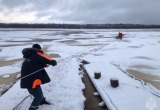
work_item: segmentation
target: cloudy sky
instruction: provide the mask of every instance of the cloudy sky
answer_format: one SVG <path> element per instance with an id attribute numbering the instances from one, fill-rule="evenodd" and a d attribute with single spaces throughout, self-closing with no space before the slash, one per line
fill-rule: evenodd
<path id="1" fill-rule="evenodd" d="M 90 23 L 134 23 L 139 24 L 137 23 L 144 24 L 160 24 L 160 0 L 0 0 L 0 23 L 83 23 L 81 24 Z"/>

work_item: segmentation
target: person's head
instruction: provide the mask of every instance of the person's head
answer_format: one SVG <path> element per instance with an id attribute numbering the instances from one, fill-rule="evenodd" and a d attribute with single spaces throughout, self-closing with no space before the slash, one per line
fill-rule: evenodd
<path id="1" fill-rule="evenodd" d="M 41 49 L 41 46 L 38 44 L 33 44 L 32 48 Z"/>

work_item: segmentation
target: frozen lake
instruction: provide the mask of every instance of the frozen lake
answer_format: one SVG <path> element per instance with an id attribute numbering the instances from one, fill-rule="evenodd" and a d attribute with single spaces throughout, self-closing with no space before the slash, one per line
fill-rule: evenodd
<path id="1" fill-rule="evenodd" d="M 112 50 L 120 58 L 114 58 L 115 61 L 121 60 L 128 56 L 126 51 L 131 50 L 139 50 L 139 53 L 141 54 L 145 46 L 145 51 L 148 47 L 148 53 L 143 55 L 133 55 L 127 60 L 129 61 L 126 69 L 129 73 L 134 75 L 136 77 L 143 79 L 143 80 L 152 84 L 160 90 L 160 75 L 158 71 L 160 68 L 159 64 L 155 65 L 155 60 L 159 60 L 158 56 L 159 52 L 156 50 L 160 45 L 160 30 L 156 29 L 157 30 L 151 29 L 146 29 L 138 30 L 140 29 L 133 30 L 129 29 L 123 30 L 124 29 L 116 30 L 80 30 L 46 29 L 0 29 L 0 62 L 1 60 L 0 69 L 1 75 L 7 74 L 11 74 L 20 71 L 16 69 L 15 71 L 13 66 L 12 69 L 14 71 L 3 71 L 7 66 L 11 66 L 14 64 L 23 60 L 22 57 L 21 50 L 26 47 L 31 47 L 31 45 L 35 43 L 39 43 L 43 46 L 43 50 L 47 52 L 50 56 L 59 57 L 63 58 L 71 54 L 73 54 L 81 50 L 94 46 L 106 45 L 108 50 L 109 54 L 112 54 Z M 118 33 L 119 31 L 125 33 L 124 39 L 120 41 L 114 38 Z M 55 47 L 54 51 L 50 51 L 50 47 Z M 123 49 L 124 54 L 118 52 Z M 149 64 L 143 63 L 143 61 L 148 63 Z M 79 50 L 75 50 L 76 47 Z M 120 56 L 124 57 L 121 59 Z M 53 55 L 53 53 L 57 55 Z M 154 62 L 154 66 L 152 62 Z"/>
<path id="2" fill-rule="evenodd" d="M 119 75 L 123 74 L 123 70 L 129 74 L 132 75 L 138 79 L 142 80 L 147 83 L 151 84 L 158 92 L 160 88 L 160 53 L 159 49 L 160 47 L 160 29 L 134 29 L 136 30 L 128 29 L 123 29 L 115 30 L 111 29 L 97 30 L 80 30 L 74 29 L 76 30 L 62 29 L 0 29 L 0 63 L 1 61 L 0 68 L 0 84 L 3 84 L 5 79 L 10 81 L 6 83 L 15 81 L 16 77 L 9 77 L 13 74 L 20 72 L 21 64 L 23 60 L 22 52 L 21 52 L 23 48 L 31 47 L 35 43 L 39 43 L 43 47 L 42 50 L 44 50 L 46 54 L 55 59 L 59 60 L 73 56 L 77 59 L 84 59 L 88 61 L 93 63 L 89 68 L 94 69 L 99 68 L 102 72 L 107 68 L 110 73 L 116 71 L 112 70 L 114 66 L 122 71 Z M 59 79 L 58 73 L 57 75 L 56 73 L 57 77 L 52 76 L 55 78 L 53 82 L 59 83 L 55 85 L 55 91 L 59 91 L 60 88 L 70 88 L 70 86 L 75 86 L 76 84 L 81 85 L 81 80 L 71 80 L 76 76 L 69 75 L 69 77 L 65 76 L 66 77 L 59 77 L 67 83 L 71 81 L 76 82 L 74 85 L 63 85 Z M 70 74 L 76 72 L 76 61 L 72 60 L 67 60 L 65 64 L 70 63 L 74 67 L 66 66 L 58 66 L 55 71 L 59 73 L 65 73 L 70 71 Z M 125 35 L 122 40 L 116 39 L 115 38 L 119 32 L 123 32 Z M 48 96 L 58 96 L 63 94 L 61 92 L 58 94 L 51 94 Z M 102 65 L 101 67 L 94 67 L 94 63 Z M 59 103 L 55 101 L 55 105 L 59 107 Z M 51 90 L 47 86 L 46 92 Z M 13 90 L 18 87 L 16 83 Z M 80 92 L 83 87 L 84 86 L 80 86 L 81 89 L 78 89 Z M 49 68 L 48 71 L 51 72 L 51 68 Z M 128 81 L 125 78 L 123 82 Z M 58 110 L 64 110 L 63 106 L 62 108 Z M 82 95 L 80 100 L 83 101 Z M 65 103 L 65 107 L 69 107 Z M 102 67 L 104 63 L 104 69 Z M 58 89 L 56 87 L 60 86 Z M 64 94 L 68 92 L 67 90 Z M 80 108 L 76 110 L 81 110 Z M 8 97 L 10 93 L 8 93 Z M 112 69 L 108 68 L 111 67 Z M 68 100 L 64 95 L 64 96 Z"/>

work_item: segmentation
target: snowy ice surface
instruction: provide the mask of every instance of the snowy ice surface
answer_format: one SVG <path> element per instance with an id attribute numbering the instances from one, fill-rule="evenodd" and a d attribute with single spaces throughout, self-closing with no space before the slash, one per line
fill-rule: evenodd
<path id="1" fill-rule="evenodd" d="M 52 80 L 51 82 L 42 86 L 44 93 L 48 100 L 52 102 L 53 106 L 47 108 L 47 106 L 40 106 L 40 110 L 84 110 L 84 103 L 85 99 L 81 90 L 84 89 L 84 85 L 81 80 L 81 75 L 79 75 L 77 58 L 84 59 L 91 63 L 85 66 L 90 76 L 103 99 L 109 108 L 121 110 L 143 110 L 148 109 L 148 101 L 152 98 L 157 105 L 156 110 L 160 110 L 160 98 L 156 96 L 160 96 L 160 91 L 149 84 L 145 85 L 143 81 L 132 78 L 127 75 L 123 72 L 127 69 L 136 69 L 144 74 L 149 74 L 155 76 L 160 77 L 160 51 L 158 51 L 160 47 L 160 34 L 159 30 L 117 30 L 68 30 L 58 29 L 54 30 L 48 29 L 27 30 L 19 29 L 20 31 L 15 29 L 11 29 L 7 31 L 5 29 L 1 29 L 0 34 L 0 42 L 2 42 L 0 49 L 0 59 L 8 61 L 21 58 L 23 57 L 21 52 L 23 48 L 30 47 L 35 43 L 39 43 L 43 47 L 48 47 L 46 54 L 58 54 L 62 57 L 55 60 L 59 62 L 56 67 L 52 67 L 46 68 L 47 71 Z M 11 110 L 17 104 L 26 96 L 29 94 L 25 89 L 20 89 L 19 80 L 10 90 L 0 97 L 0 108 L 3 110 Z M 18 62 L 12 65 L 4 66 L 0 67 L 0 74 L 10 74 L 15 73 L 20 71 L 21 66 L 21 62 Z M 120 83 L 119 87 L 115 88 L 111 88 L 109 81 L 111 77 L 118 78 Z M 102 75 L 101 79 L 95 80 L 93 75 L 94 71 L 101 71 Z M 119 31 L 123 31 L 125 35 L 122 40 L 115 39 L 115 37 Z M 143 68 L 136 66 L 138 65 L 143 65 Z M 156 79 L 155 81 L 159 82 L 160 80 Z"/>
<path id="2" fill-rule="evenodd" d="M 47 99 L 49 101 L 53 104 L 51 107 L 52 109 L 53 110 L 72 110 L 70 109 L 77 110 L 83 110 L 84 108 L 84 103 L 85 99 L 83 95 L 82 89 L 84 89 L 84 86 L 79 75 L 78 74 L 78 64 L 76 60 L 74 59 L 70 59 L 69 61 L 65 61 L 61 62 L 55 67 L 50 67 L 46 69 L 52 81 L 48 84 L 43 85 L 42 87 L 44 94 L 44 95 Z M 20 89 L 20 81 L 18 81 L 9 91 L 0 97 L 0 108 L 3 110 L 10 110 L 16 106 L 25 96 L 29 95 L 29 93 L 25 90 L 27 89 Z M 48 109 L 44 107 L 46 106 L 41 106 L 39 110 L 52 110 L 50 109 Z"/>

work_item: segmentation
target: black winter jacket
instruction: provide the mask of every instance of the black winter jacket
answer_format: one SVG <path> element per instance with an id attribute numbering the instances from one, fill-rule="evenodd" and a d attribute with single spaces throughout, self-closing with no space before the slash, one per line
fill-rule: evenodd
<path id="1" fill-rule="evenodd" d="M 34 86 L 37 79 L 38 79 L 38 80 L 40 84 L 38 85 L 44 84 L 50 82 L 50 79 L 46 71 L 44 70 L 46 69 L 43 69 L 46 65 L 47 64 L 53 65 L 53 66 L 57 65 L 57 62 L 54 60 L 53 60 L 44 54 L 43 51 L 35 49 L 36 48 L 26 48 L 22 50 L 22 51 L 23 56 L 25 59 L 22 65 L 21 72 L 21 88 L 36 88 L 32 86 Z M 40 71 L 37 72 L 27 77 L 25 77 L 25 76 L 30 74 L 38 70 L 39 70 L 40 70 Z M 42 69 L 41 71 L 40 69 Z M 24 77 L 26 78 L 23 78 Z"/>

